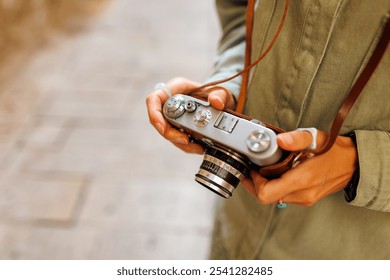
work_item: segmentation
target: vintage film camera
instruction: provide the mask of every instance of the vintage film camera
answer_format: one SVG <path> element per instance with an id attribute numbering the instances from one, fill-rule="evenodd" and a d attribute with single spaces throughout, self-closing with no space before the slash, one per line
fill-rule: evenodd
<path id="1" fill-rule="evenodd" d="M 210 106 L 209 102 L 186 95 L 177 94 L 169 98 L 165 103 L 163 107 L 163 115 L 173 126 L 188 134 L 192 140 L 200 144 L 205 147 L 205 152 L 203 161 L 198 172 L 195 176 L 195 180 L 212 191 L 225 198 L 229 198 L 241 180 L 248 176 L 251 168 L 266 166 L 272 165 L 279 161 L 282 156 L 282 152 L 278 147 L 276 140 L 276 135 L 274 131 L 264 126 L 261 122 L 242 116 L 230 111 L 220 111 Z"/>

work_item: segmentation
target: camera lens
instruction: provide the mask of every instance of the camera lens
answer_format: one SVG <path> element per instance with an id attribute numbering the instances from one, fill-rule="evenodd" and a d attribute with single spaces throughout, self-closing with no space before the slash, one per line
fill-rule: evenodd
<path id="1" fill-rule="evenodd" d="M 234 190 L 242 179 L 249 175 L 250 168 L 242 156 L 232 151 L 215 146 L 210 146 L 205 149 L 204 158 L 199 171 L 195 176 L 195 180 L 212 191 L 225 198 L 231 197 Z"/>

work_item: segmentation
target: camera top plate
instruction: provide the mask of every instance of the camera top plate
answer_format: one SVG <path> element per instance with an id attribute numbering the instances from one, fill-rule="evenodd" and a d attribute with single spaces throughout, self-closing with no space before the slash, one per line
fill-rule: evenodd
<path id="1" fill-rule="evenodd" d="M 275 132 L 258 122 L 252 121 L 248 117 L 235 114 L 229 111 L 221 111 L 212 107 L 209 102 L 186 95 L 177 94 L 169 98 L 165 103 L 163 109 L 164 117 L 175 127 L 182 130 L 193 137 L 203 142 L 205 146 L 216 145 L 232 150 L 246 157 L 253 163 L 259 166 L 267 166 L 278 162 L 282 155 L 282 151 L 278 148 Z"/>

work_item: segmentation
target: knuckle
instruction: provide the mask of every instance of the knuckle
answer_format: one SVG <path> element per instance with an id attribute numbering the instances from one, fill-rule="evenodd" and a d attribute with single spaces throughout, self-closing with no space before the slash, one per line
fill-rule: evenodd
<path id="1" fill-rule="evenodd" d="M 168 82 L 168 84 L 182 84 L 187 82 L 188 80 L 186 78 L 182 77 L 175 77 L 171 79 Z"/>
<path id="2" fill-rule="evenodd" d="M 157 98 L 157 96 L 155 92 L 148 94 L 145 99 L 145 103 L 146 103 L 148 109 L 151 109 L 149 108 L 156 106 L 153 104 L 156 104 Z"/>
<path id="3" fill-rule="evenodd" d="M 305 206 L 310 207 L 314 205 L 318 200 L 316 195 L 312 193 L 309 193 L 304 199 L 303 203 L 301 203 Z"/>
<path id="4" fill-rule="evenodd" d="M 269 203 L 261 197 L 258 197 L 258 201 L 261 203 L 259 204 L 266 205 Z"/>
<path id="5" fill-rule="evenodd" d="M 156 122 L 158 122 L 151 116 L 149 116 L 149 123 L 157 130 L 158 130 L 156 126 Z"/>
<path id="6" fill-rule="evenodd" d="M 310 207 L 314 205 L 316 203 L 314 202 L 305 202 L 301 204 L 306 207 Z"/>
<path id="7" fill-rule="evenodd" d="M 268 195 L 266 194 L 264 190 L 259 190 L 258 193 L 257 197 L 259 201 L 262 205 L 265 205 L 270 203 L 270 200 L 268 199 Z"/>
<path id="8" fill-rule="evenodd" d="M 152 94 L 148 94 L 145 99 L 146 104 L 149 105 L 152 100 Z"/>

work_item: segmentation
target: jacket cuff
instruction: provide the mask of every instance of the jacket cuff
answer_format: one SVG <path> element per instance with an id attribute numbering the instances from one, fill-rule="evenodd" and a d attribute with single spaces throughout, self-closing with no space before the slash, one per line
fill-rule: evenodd
<path id="1" fill-rule="evenodd" d="M 228 78 L 240 72 L 243 68 L 243 64 L 245 48 L 245 41 L 225 51 L 219 55 L 215 63 L 213 71 L 209 78 L 207 79 L 206 83 L 212 82 Z M 221 83 L 220 86 L 224 87 L 231 92 L 236 99 L 238 98 L 242 79 L 241 75 L 225 83 Z"/>
<path id="2" fill-rule="evenodd" d="M 354 200 L 350 202 L 350 205 L 365 207 L 372 210 L 390 212 L 390 154 L 385 151 L 390 151 L 390 134 L 382 131 L 372 131 L 358 130 L 355 131 L 356 137 L 360 173 L 359 176 L 359 180 L 356 192 L 356 196 Z"/>

